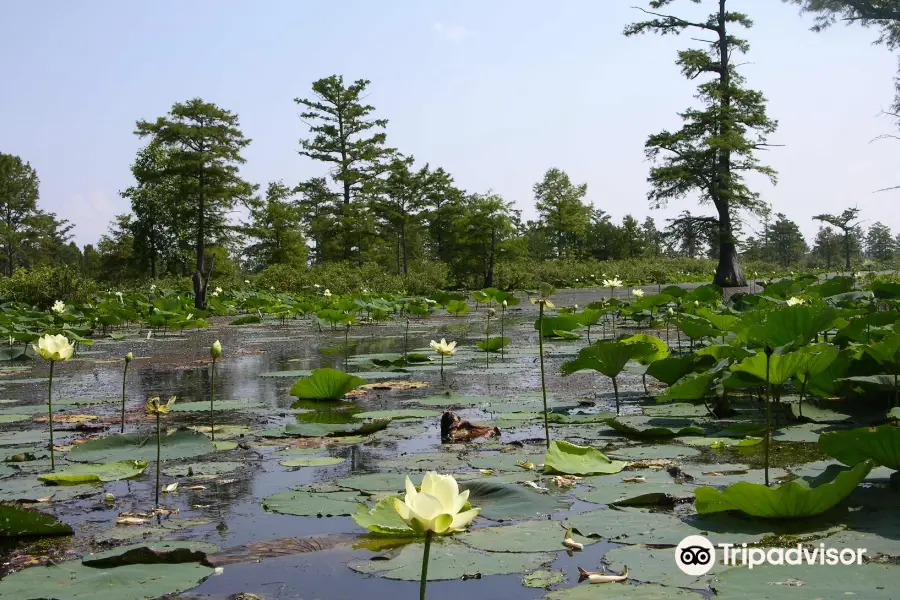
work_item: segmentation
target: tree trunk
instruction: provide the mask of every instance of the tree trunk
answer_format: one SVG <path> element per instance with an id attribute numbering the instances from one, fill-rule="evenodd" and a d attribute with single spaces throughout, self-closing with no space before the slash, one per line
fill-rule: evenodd
<path id="1" fill-rule="evenodd" d="M 196 260 L 195 271 L 192 278 L 195 297 L 195 307 L 198 309 L 204 309 L 206 305 L 206 286 L 203 275 L 205 259 L 205 206 L 204 183 L 202 171 L 200 172 L 199 183 L 198 222 L 196 245 Z"/>
<path id="2" fill-rule="evenodd" d="M 408 273 L 408 251 L 406 242 L 405 229 L 405 222 L 401 224 L 401 233 L 402 255 L 402 264 L 403 270 L 402 272 L 405 277 Z"/>
<path id="3" fill-rule="evenodd" d="M 746 278 L 738 259 L 736 244 L 732 231 L 731 217 L 726 205 L 719 209 L 718 237 L 719 241 L 719 260 L 714 280 L 715 284 L 723 288 L 734 287 L 746 287 Z"/>
<path id="4" fill-rule="evenodd" d="M 496 232 L 495 228 L 492 228 L 491 235 L 491 243 L 487 267 L 485 274 L 484 287 L 493 287 L 494 266 L 495 258 L 496 236 Z"/>
<path id="5" fill-rule="evenodd" d="M 851 271 L 851 250 L 850 235 L 850 231 L 845 231 L 844 237 L 845 257 L 845 268 L 847 272 Z"/>

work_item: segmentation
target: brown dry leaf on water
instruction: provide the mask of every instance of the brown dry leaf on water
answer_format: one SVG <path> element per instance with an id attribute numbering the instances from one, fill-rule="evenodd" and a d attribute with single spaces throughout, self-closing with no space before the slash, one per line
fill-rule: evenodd
<path id="1" fill-rule="evenodd" d="M 582 478 L 577 476 L 561 476 L 554 476 L 551 480 L 556 486 L 562 488 L 575 486 Z"/>
<path id="2" fill-rule="evenodd" d="M 669 459 L 659 458 L 654 459 L 647 459 L 636 461 L 629 463 L 626 469 L 631 470 L 649 469 L 658 470 L 667 469 L 678 464 L 674 461 Z"/>
<path id="3" fill-rule="evenodd" d="M 429 382 L 419 381 L 401 381 L 382 381 L 366 384 L 359 386 L 358 390 L 409 390 L 425 388 L 430 386 Z"/>
<path id="4" fill-rule="evenodd" d="M 85 423 L 98 420 L 100 418 L 96 415 L 82 414 L 62 414 L 54 415 L 54 424 L 70 424 Z M 32 418 L 35 423 L 45 423 L 49 420 L 47 416 L 40 416 Z"/>
<path id="5" fill-rule="evenodd" d="M 152 518 L 156 516 L 166 516 L 179 513 L 178 509 L 170 509 L 159 507 L 147 512 L 124 512 L 119 514 L 116 520 L 116 525 L 141 525 L 149 523 Z"/>
<path id="6" fill-rule="evenodd" d="M 634 476 L 630 477 L 626 477 L 622 478 L 622 482 L 627 483 L 646 483 L 646 478 L 642 476 Z"/>

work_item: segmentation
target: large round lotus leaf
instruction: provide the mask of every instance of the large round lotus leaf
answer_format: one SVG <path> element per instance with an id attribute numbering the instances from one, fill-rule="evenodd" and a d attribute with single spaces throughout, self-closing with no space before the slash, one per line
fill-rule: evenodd
<path id="1" fill-rule="evenodd" d="M 217 440 L 213 442 L 216 451 L 228 451 L 237 448 L 238 444 L 237 442 L 229 441 L 221 441 Z"/>
<path id="2" fill-rule="evenodd" d="M 53 502 L 59 502 L 76 498 L 93 496 L 104 490 L 98 485 L 85 485 L 55 486 L 47 485 L 35 478 L 14 478 L 4 479 L 0 489 L 0 501 L 36 501 L 43 498 L 51 497 Z"/>
<path id="3" fill-rule="evenodd" d="M 773 600 L 859 598 L 869 600 L 892 600 L 897 598 L 897 582 L 900 575 L 900 565 L 867 564 L 846 566 L 809 565 L 785 566 L 763 564 L 752 569 L 740 567 L 729 568 L 719 574 L 712 584 L 716 591 L 716 600 Z"/>
<path id="4" fill-rule="evenodd" d="M 749 447 L 762 444 L 765 440 L 761 437 L 749 437 L 745 438 L 725 437 L 695 437 L 693 438 L 686 438 L 684 441 L 687 445 L 698 448 L 704 448 L 721 449 L 727 447 Z"/>
<path id="5" fill-rule="evenodd" d="M 683 467 L 684 471 L 694 477 L 693 483 L 721 487 L 742 481 L 748 481 L 754 483 L 764 483 L 765 473 L 763 469 L 749 469 L 746 465 L 732 464 L 707 464 L 703 465 L 687 465 Z M 778 468 L 769 468 L 770 481 L 776 481 L 789 476 L 786 470 Z"/>
<path id="6" fill-rule="evenodd" d="M 216 461 L 212 462 L 200 462 L 187 464 L 173 465 L 164 465 L 162 472 L 169 477 L 212 477 L 235 471 L 241 468 L 245 464 L 235 461 Z"/>
<path id="7" fill-rule="evenodd" d="M 334 483 L 340 487 L 367 492 L 392 492 L 397 493 L 402 492 L 405 488 L 405 483 L 406 475 L 395 473 L 369 473 L 367 474 L 355 475 L 337 479 Z M 413 477 L 413 482 L 418 485 L 421 481 L 417 481 Z"/>
<path id="8" fill-rule="evenodd" d="M 0 414 L 4 415 L 13 414 L 28 414 L 26 415 L 41 414 L 46 415 L 48 411 L 46 403 L 42 404 L 38 404 L 20 405 L 0 410 Z M 65 412 L 68 407 L 59 407 L 58 409 L 54 401 L 54 413 L 59 412 Z"/>
<path id="9" fill-rule="evenodd" d="M 69 525 L 60 522 L 54 517 L 36 510 L 27 509 L 14 504 L 0 504 L 0 539 L 33 536 L 64 535 L 72 533 L 72 529 Z"/>
<path id="10" fill-rule="evenodd" d="M 492 478 L 463 481 L 459 483 L 460 490 L 469 490 L 469 501 L 472 506 L 481 509 L 480 516 L 491 520 L 500 521 L 536 518 L 549 515 L 557 510 L 568 508 L 572 504 L 571 500 L 562 497 L 539 493 L 518 483 L 501 483 Z"/>
<path id="11" fill-rule="evenodd" d="M 355 512 L 359 503 L 365 499 L 357 492 L 311 492 L 303 489 L 277 493 L 264 498 L 262 502 L 263 508 L 269 511 L 284 514 L 300 516 L 348 516 Z"/>
<path id="12" fill-rule="evenodd" d="M 30 416 L 26 414 L 0 414 L 0 424 L 8 423 L 12 423 L 29 420 Z"/>
<path id="13" fill-rule="evenodd" d="M 521 583 L 524 587 L 549 589 L 553 586 L 562 583 L 567 579 L 564 571 L 557 571 L 537 570 L 522 577 Z"/>
<path id="14" fill-rule="evenodd" d="M 53 402 L 54 407 L 58 406 L 69 405 L 77 406 L 86 405 L 108 404 L 117 402 L 121 402 L 121 397 L 106 397 L 104 398 L 70 398 L 54 399 Z"/>
<path id="15" fill-rule="evenodd" d="M 67 459 L 78 462 L 94 462 L 99 463 L 126 460 L 140 460 L 155 461 L 157 454 L 156 433 L 129 433 L 127 434 L 114 434 L 104 438 L 88 441 L 73 448 L 68 454 Z M 215 447 L 207 436 L 188 430 L 180 429 L 161 438 L 161 460 L 170 460 L 198 456 L 215 452 Z"/>
<path id="16" fill-rule="evenodd" d="M 83 565 L 79 559 L 49 566 L 28 568 L 5 577 L 0 583 L 0 597 L 20 599 L 53 598 L 59 600 L 95 600 L 99 598 L 114 598 L 118 600 L 144 600 L 194 588 L 214 572 L 212 568 L 195 563 L 139 565 L 122 566 L 111 569 L 99 569 Z"/>
<path id="17" fill-rule="evenodd" d="M 566 530 L 560 521 L 548 521 L 531 521 L 508 526 L 492 527 L 475 530 L 465 534 L 457 536 L 457 540 L 476 549 L 494 552 L 526 553 L 531 552 L 553 552 L 565 550 L 564 542 Z M 588 545 L 598 540 L 573 535 L 575 541 Z"/>
<path id="18" fill-rule="evenodd" d="M 836 547 L 867 548 L 867 558 L 879 554 L 891 556 L 900 556 L 900 521 L 896 517 L 896 508 L 893 507 L 879 510 L 862 510 L 851 513 L 846 521 L 847 529 L 828 538 L 829 546 Z"/>
<path id="19" fill-rule="evenodd" d="M 213 407 L 214 411 L 223 411 L 249 409 L 265 407 L 266 403 L 255 401 L 229 400 L 213 401 Z M 173 412 L 210 412 L 210 402 L 206 401 L 193 401 L 195 402 L 175 403 L 170 410 Z"/>
<path id="20" fill-rule="evenodd" d="M 338 457 L 327 456 L 325 457 L 301 457 L 280 461 L 280 465 L 287 467 L 314 467 L 335 465 L 344 462 L 344 458 Z"/>
<path id="21" fill-rule="evenodd" d="M 554 440 L 546 452 L 544 463 L 544 471 L 548 473 L 557 473 L 573 475 L 587 475 L 610 474 L 619 473 L 625 466 L 625 462 L 612 460 L 598 450 L 591 447 L 575 445 L 561 440 Z"/>
<path id="22" fill-rule="evenodd" d="M 694 486 L 676 483 L 672 477 L 664 470 L 660 471 L 643 470 L 622 473 L 614 477 L 600 478 L 596 483 L 595 489 L 589 491 L 576 489 L 576 497 L 580 500 L 600 504 L 615 504 L 637 506 L 672 505 L 674 499 L 692 498 L 694 493 Z M 627 482 L 622 480 L 637 477 L 644 478 L 644 482 Z M 595 483 L 593 478 L 590 483 Z"/>
<path id="23" fill-rule="evenodd" d="M 652 584 L 627 584 L 621 583 L 592 585 L 585 583 L 574 587 L 552 592 L 543 598 L 547 600 L 598 600 L 598 585 L 603 588 L 602 600 L 703 600 L 704 596 L 682 589 Z"/>
<path id="24" fill-rule="evenodd" d="M 772 436 L 773 441 L 778 442 L 801 442 L 814 443 L 818 441 L 820 434 L 828 429 L 827 425 L 815 423 L 805 423 L 781 428 L 773 431 Z"/>
<path id="25" fill-rule="evenodd" d="M 123 461 L 101 464 L 84 464 L 74 465 L 38 476 L 39 480 L 60 485 L 67 484 L 100 483 L 134 478 L 144 473 L 148 463 L 145 461 L 127 460 Z"/>
<path id="26" fill-rule="evenodd" d="M 474 406 L 502 402 L 504 401 L 495 397 L 467 396 L 449 392 L 443 394 L 432 396 L 422 399 L 411 400 L 413 403 L 426 406 L 435 406 L 445 408 L 467 406 Z"/>
<path id="27" fill-rule="evenodd" d="M 223 425 L 215 424 L 215 435 L 217 439 L 232 439 L 251 434 L 252 430 L 250 427 L 238 425 Z M 187 429 L 208 435 L 211 433 L 211 426 L 191 426 Z"/>
<path id="28" fill-rule="evenodd" d="M 40 378 L 7 379 L 3 379 L 3 384 L 37 384 L 41 383 L 46 384 L 48 379 L 45 376 Z M 54 376 L 54 383 L 65 381 L 67 381 L 71 378 L 67 376 Z"/>
<path id="29" fill-rule="evenodd" d="M 530 454 L 528 449 L 522 449 L 518 451 L 498 453 L 482 453 L 468 461 L 470 466 L 479 469 L 494 469 L 499 471 L 516 472 L 524 471 L 525 469 L 517 464 L 521 462 L 530 463 L 534 465 L 538 465 L 543 464 L 544 458 L 544 454 Z"/>
<path id="30" fill-rule="evenodd" d="M 381 410 L 361 412 L 353 415 L 354 419 L 381 419 L 385 418 L 398 419 L 421 419 L 438 417 L 442 414 L 438 411 L 423 409 L 394 409 L 392 410 Z"/>
<path id="31" fill-rule="evenodd" d="M 17 430 L 0 433 L 0 446 L 14 446 L 23 444 L 40 443 L 44 443 L 49 444 L 49 433 L 47 429 L 40 429 L 38 430 Z M 59 443 L 59 436 L 57 435 L 54 442 Z"/>
<path id="32" fill-rule="evenodd" d="M 685 446 L 665 444 L 657 445 L 646 445 L 627 447 L 623 447 L 608 451 L 609 456 L 630 461 L 661 458 L 678 459 L 700 455 L 700 451 L 695 448 Z"/>
<path id="33" fill-rule="evenodd" d="M 217 552 L 219 547 L 211 543 L 191 541 L 163 541 L 154 543 L 142 543 L 117 547 L 108 551 L 88 554 L 82 557 L 82 564 L 96 568 L 117 568 L 124 565 L 135 564 L 144 564 L 198 562 L 205 559 L 205 555 Z"/>
<path id="34" fill-rule="evenodd" d="M 294 378 L 307 377 L 311 375 L 312 370 L 287 370 L 283 371 L 276 371 L 259 373 L 258 376 L 263 377 L 277 377 Z"/>
<path id="35" fill-rule="evenodd" d="M 652 548 L 641 545 L 619 546 L 609 551 L 603 556 L 603 562 L 612 572 L 619 573 L 627 566 L 631 574 L 640 581 L 676 587 L 707 589 L 706 581 L 713 575 L 727 569 L 722 564 L 722 551 L 718 549 L 715 563 L 709 575 L 697 577 L 688 575 L 675 566 L 675 548 Z"/>
<path id="36" fill-rule="evenodd" d="M 327 449 L 321 446 L 305 448 L 287 448 L 273 453 L 272 456 L 283 457 L 307 456 L 322 453 Z"/>
<path id="37" fill-rule="evenodd" d="M 652 417 L 664 417 L 669 418 L 674 417 L 689 418 L 702 417 L 707 416 L 709 412 L 705 405 L 701 404 L 683 403 L 670 403 L 657 405 L 643 406 L 642 410 L 645 416 Z"/>
<path id="38" fill-rule="evenodd" d="M 461 579 L 464 575 L 478 573 L 484 576 L 518 573 L 532 570 L 548 564 L 554 559 L 554 554 L 536 553 L 493 553 L 483 552 L 455 542 L 451 539 L 436 538 L 431 547 L 428 574 L 428 581 L 451 580 Z M 397 555 L 388 560 L 353 561 L 348 564 L 350 568 L 358 572 L 397 580 L 416 581 L 420 579 L 424 545 L 419 542 L 403 547 Z"/>
<path id="39" fill-rule="evenodd" d="M 433 471 L 444 472 L 468 469 L 468 465 L 454 453 L 446 452 L 429 452 L 427 453 L 413 453 L 396 456 L 390 456 L 378 461 L 378 468 L 389 469 L 403 472 L 414 471 Z"/>

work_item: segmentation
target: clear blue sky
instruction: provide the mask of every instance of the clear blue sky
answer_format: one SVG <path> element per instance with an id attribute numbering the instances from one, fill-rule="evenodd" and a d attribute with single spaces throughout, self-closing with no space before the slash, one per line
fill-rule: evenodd
<path id="1" fill-rule="evenodd" d="M 647 168 L 641 149 L 648 134 L 679 125 L 676 113 L 691 105 L 694 84 L 684 80 L 673 63 L 677 48 L 693 44 L 687 37 L 624 37 L 622 27 L 643 15 L 630 7 L 644 0 L 435 0 L 340 0 L 316 3 L 306 0 L 160 0 L 137 2 L 111 0 L 5 2 L 0 42 L 0 151 L 20 155 L 36 168 L 41 180 L 41 206 L 73 221 L 78 244 L 95 243 L 113 216 L 129 207 L 117 193 L 131 183 L 129 167 L 141 142 L 133 134 L 135 120 L 160 117 L 176 102 L 199 96 L 238 113 L 245 133 L 251 140 L 242 174 L 260 185 L 279 178 L 290 184 L 324 173 L 323 167 L 297 155 L 298 139 L 307 134 L 292 98 L 309 95 L 311 81 L 333 74 L 372 80 L 370 101 L 389 122 L 388 144 L 422 161 L 446 168 L 470 192 L 496 191 L 534 217 L 531 187 L 549 166 L 563 168 L 578 182 L 588 182 L 588 199 L 618 220 L 627 213 L 663 219 L 693 205 L 687 200 L 662 211 L 650 211 L 645 198 Z M 730 0 L 729 8 L 748 12 L 757 24 L 748 34 L 752 47 L 743 70 L 752 86 L 764 91 L 780 127 L 765 158 L 781 175 L 777 187 L 758 182 L 763 199 L 798 222 L 809 237 L 817 230 L 809 216 L 858 204 L 869 223 L 880 220 L 900 231 L 900 191 L 873 195 L 873 190 L 900 183 L 900 141 L 869 142 L 879 134 L 895 132 L 892 122 L 878 113 L 891 104 L 896 60 L 885 48 L 870 46 L 876 32 L 840 26 L 820 35 L 807 31 L 811 20 L 778 0 Z M 708 0 L 699 7 L 681 0 L 670 9 L 696 16 L 712 10 Z"/>

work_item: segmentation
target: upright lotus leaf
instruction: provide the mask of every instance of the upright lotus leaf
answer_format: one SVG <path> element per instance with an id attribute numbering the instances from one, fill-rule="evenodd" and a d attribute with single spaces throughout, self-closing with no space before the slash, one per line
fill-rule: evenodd
<path id="1" fill-rule="evenodd" d="M 656 397 L 657 402 L 670 402 L 680 400 L 701 400 L 711 395 L 716 381 L 716 375 L 708 373 L 687 376 L 679 380 L 662 394 Z"/>
<path id="2" fill-rule="evenodd" d="M 148 464 L 147 461 L 133 460 L 127 460 L 103 464 L 83 464 L 75 465 L 50 473 L 39 475 L 38 480 L 60 485 L 108 482 L 133 478 L 143 474 Z"/>
<path id="3" fill-rule="evenodd" d="M 635 357 L 635 361 L 643 365 L 649 365 L 659 360 L 667 358 L 670 354 L 670 350 L 663 340 L 655 336 L 644 334 L 638 334 L 618 340 L 624 343 L 646 343 L 654 346 L 654 352 Z"/>
<path id="4" fill-rule="evenodd" d="M 890 424 L 886 424 L 875 428 L 869 428 L 865 427 L 851 430 L 826 432 L 820 435 L 818 442 L 819 448 L 826 454 L 849 466 L 853 466 L 870 459 L 877 464 L 895 470 L 900 470 L 900 429 Z"/>
<path id="5" fill-rule="evenodd" d="M 803 362 L 804 356 L 794 351 L 786 354 L 775 353 L 771 357 L 769 376 L 769 382 L 774 387 L 780 387 L 790 380 L 797 372 Z M 745 373 L 764 383 L 766 379 L 766 356 L 764 352 L 759 352 L 732 366 L 731 371 Z"/>
<path id="6" fill-rule="evenodd" d="M 681 314 L 672 321 L 674 325 L 692 340 L 697 340 L 709 337 L 715 337 L 719 336 L 723 333 L 706 319 L 695 315 L 685 314 Z"/>
<path id="7" fill-rule="evenodd" d="M 839 315 L 837 310 L 831 307 L 822 305 L 797 305 L 771 311 L 767 311 L 765 320 L 761 323 L 751 327 L 746 333 L 747 342 L 758 345 L 767 345 L 778 347 L 790 344 L 803 345 L 808 343 L 815 338 L 818 333 L 828 330 L 833 326 Z"/>
<path id="8" fill-rule="evenodd" d="M 738 316 L 731 314 L 715 312 L 705 307 L 703 307 L 695 311 L 697 315 L 707 320 L 723 333 L 726 332 L 731 331 L 733 327 L 739 320 Z"/>
<path id="9" fill-rule="evenodd" d="M 724 344 L 713 345 L 707 346 L 694 352 L 695 357 L 710 357 L 715 361 L 719 361 L 724 359 L 728 359 L 732 361 L 738 362 L 751 355 L 751 353 L 741 346 L 728 345 Z"/>
<path id="10" fill-rule="evenodd" d="M 302 400 L 337 400 L 343 398 L 345 394 L 367 382 L 360 378 L 335 369 L 328 368 L 314 369 L 309 377 L 298 379 L 290 389 L 290 395 Z"/>
<path id="11" fill-rule="evenodd" d="M 661 295 L 667 295 L 673 298 L 681 298 L 687 295 L 688 291 L 685 289 L 676 285 L 671 285 L 662 289 L 660 292 Z"/>
<path id="12" fill-rule="evenodd" d="M 511 340 L 507 337 L 496 337 L 491 337 L 485 340 L 480 340 L 475 342 L 478 347 L 483 351 L 488 352 L 498 352 L 509 344 Z"/>
<path id="13" fill-rule="evenodd" d="M 544 472 L 549 473 L 557 473 L 581 476 L 618 473 L 623 470 L 627 463 L 610 459 L 600 451 L 591 447 L 575 445 L 561 440 L 554 440 L 546 452 L 544 459 Z"/>
<path id="14" fill-rule="evenodd" d="M 0 539 L 36 536 L 69 535 L 74 532 L 69 525 L 60 522 L 53 516 L 34 510 L 24 508 L 17 504 L 10 504 L 0 503 Z"/>
<path id="15" fill-rule="evenodd" d="M 465 300 L 450 300 L 446 305 L 446 310 L 456 316 L 460 316 L 468 313 L 470 309 L 468 305 Z"/>
<path id="16" fill-rule="evenodd" d="M 627 343 L 623 341 L 609 340 L 601 340 L 580 350 L 575 360 L 564 362 L 560 370 L 566 375 L 585 370 L 593 370 L 612 378 L 618 376 L 630 360 L 651 355 L 657 352 L 657 348 L 651 344 L 644 342 Z"/>
<path id="17" fill-rule="evenodd" d="M 769 518 L 795 518 L 812 516 L 823 513 L 849 495 L 868 474 L 874 465 L 872 461 L 868 460 L 857 465 L 850 470 L 840 472 L 833 481 L 811 488 L 806 481 L 798 479 L 787 482 L 773 488 L 760 484 L 745 482 L 734 483 L 721 491 L 712 487 L 700 487 L 695 490 L 695 506 L 698 514 L 708 514 L 732 510 L 737 510 L 754 517 Z"/>
<path id="18" fill-rule="evenodd" d="M 545 315 L 542 320 L 540 319 L 535 320 L 534 327 L 535 331 L 539 329 L 539 324 L 543 323 L 541 327 L 543 337 L 560 337 L 557 332 L 571 332 L 579 328 L 581 324 L 579 318 L 576 314 L 562 314 L 555 317 L 549 317 Z"/>
<path id="19" fill-rule="evenodd" d="M 837 276 L 826 280 L 821 283 L 812 285 L 806 288 L 805 293 L 810 296 L 814 296 L 820 298 L 825 298 L 853 291 L 855 287 L 855 282 L 854 278 L 845 276 Z"/>
<path id="20" fill-rule="evenodd" d="M 645 374 L 671 386 L 695 370 L 701 362 L 696 360 L 696 353 L 678 357 L 671 356 L 653 361 L 648 367 Z"/>
<path id="21" fill-rule="evenodd" d="M 805 391 L 808 396 L 813 395 L 826 398 L 840 396 L 845 386 L 843 379 L 849 371 L 854 361 L 853 355 L 854 350 L 849 348 L 840 351 L 836 358 L 831 362 L 825 370 L 811 376 L 806 385 Z"/>
<path id="22" fill-rule="evenodd" d="M 705 284 L 697 287 L 684 296 L 684 300 L 687 302 L 699 301 L 701 303 L 708 303 L 717 302 L 722 299 L 723 295 L 722 288 L 714 284 Z M 669 288 L 666 288 L 662 293 L 668 293 Z"/>
<path id="23" fill-rule="evenodd" d="M 886 370 L 890 373 L 896 373 L 900 372 L 900 333 L 893 333 L 886 336 L 880 341 L 876 343 L 864 346 L 863 351 L 875 360 Z"/>

